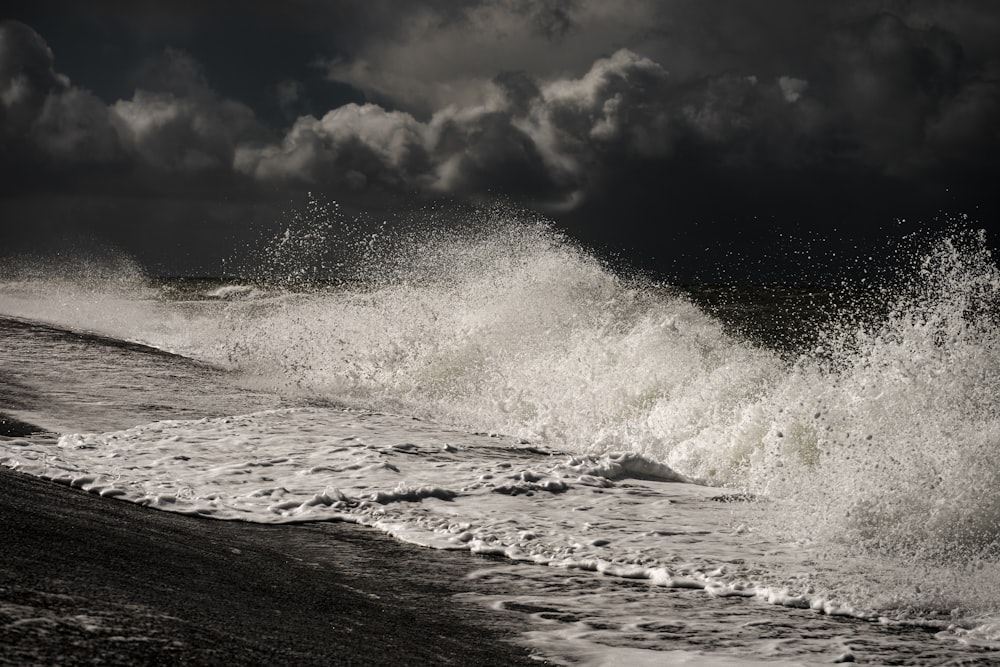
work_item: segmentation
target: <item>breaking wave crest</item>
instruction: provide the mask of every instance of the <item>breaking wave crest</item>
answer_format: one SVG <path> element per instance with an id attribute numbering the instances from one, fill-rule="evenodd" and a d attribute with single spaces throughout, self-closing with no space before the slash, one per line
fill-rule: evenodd
<path id="1" fill-rule="evenodd" d="M 959 227 L 911 260 L 912 272 L 892 288 L 886 315 L 886 287 L 871 291 L 817 336 L 817 344 L 792 357 L 733 334 L 677 289 L 639 278 L 623 277 L 545 224 L 493 208 L 465 227 L 388 235 L 356 252 L 351 281 L 266 302 L 232 304 L 225 342 L 229 363 L 258 377 L 317 396 L 540 441 L 574 452 L 630 451 L 663 462 L 695 480 L 738 488 L 782 506 L 771 527 L 796 537 L 846 542 L 864 550 L 968 561 L 996 556 L 1000 534 L 999 464 L 995 455 L 1000 438 L 998 301 L 1000 274 L 981 234 Z"/>
<path id="2" fill-rule="evenodd" d="M 363 258 L 368 274 L 360 281 L 261 303 L 237 304 L 229 313 L 232 329 L 225 337 L 231 364 L 292 389 L 353 405 L 362 405 L 545 442 L 572 451 L 630 450 L 664 457 L 684 441 L 714 426 L 733 422 L 742 407 L 783 376 L 784 368 L 779 356 L 728 336 L 721 325 L 673 288 L 621 277 L 542 223 L 514 223 L 495 214 L 474 229 L 439 231 L 377 247 Z"/>
<path id="3" fill-rule="evenodd" d="M 228 285 L 211 285 L 149 299 L 149 285 L 114 291 L 121 318 L 107 299 L 91 311 L 80 305 L 69 323 L 179 351 L 238 371 L 246 383 L 302 397 L 406 414 L 476 430 L 505 433 L 576 453 L 630 452 L 667 465 L 689 479 L 737 489 L 764 500 L 748 510 L 752 525 L 795 539 L 837 545 L 853 552 L 993 568 L 1000 550 L 1000 461 L 995 454 L 1000 443 L 1000 329 L 997 325 L 1000 275 L 982 235 L 959 228 L 924 251 L 890 299 L 885 316 L 885 292 L 874 292 L 816 336 L 817 343 L 791 356 L 780 340 L 766 346 L 737 334 L 676 288 L 615 271 L 543 222 L 498 208 L 476 212 L 462 223 L 367 231 L 316 203 L 262 250 L 261 272 Z M 35 310 L 22 316 L 43 318 L 34 297 Z"/>
<path id="4" fill-rule="evenodd" d="M 1000 384 L 1000 275 L 981 235 L 957 231 L 920 260 L 886 319 L 871 325 L 834 329 L 826 334 L 822 347 L 795 362 L 787 377 L 766 400 L 769 423 L 746 467 L 744 484 L 781 504 L 788 533 L 864 546 L 867 551 L 899 553 L 937 560 L 968 562 L 995 560 L 1000 553 L 1000 461 L 995 457 L 1000 443 L 1000 407 L 995 390 Z"/>

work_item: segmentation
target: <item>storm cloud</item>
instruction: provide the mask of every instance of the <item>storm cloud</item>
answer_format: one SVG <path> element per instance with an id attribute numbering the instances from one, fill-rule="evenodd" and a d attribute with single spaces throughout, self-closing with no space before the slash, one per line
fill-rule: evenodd
<path id="1" fill-rule="evenodd" d="M 652 235 L 663 231 L 656 212 L 664 208 L 679 219 L 736 220 L 743 210 L 791 211 L 817 195 L 838 203 L 841 220 L 871 200 L 880 214 L 913 196 L 934 207 L 957 188 L 976 206 L 989 197 L 987 184 L 1000 174 L 1000 48 L 994 39 L 1000 20 L 989 3 L 873 0 L 834 3 L 628 0 L 611 4 L 591 0 L 331 3 L 295 0 L 280 12 L 271 2 L 241 4 L 241 32 L 230 28 L 232 5 L 218 0 L 165 9 L 156 3 L 104 1 L 84 12 L 74 3 L 61 3 L 70 18 L 108 25 L 161 47 L 141 52 L 126 74 L 132 88 L 115 96 L 101 95 L 62 72 L 58 52 L 28 23 L 0 21 L 0 164 L 8 197 L 33 192 L 93 191 L 148 196 L 211 196 L 213 192 L 269 197 L 317 189 L 334 198 L 368 192 L 480 198 L 505 197 L 599 230 L 603 217 L 627 204 L 629 220 L 642 219 Z M 283 66 L 291 37 L 268 43 L 272 35 L 296 36 L 312 50 L 294 68 Z M 213 48 L 229 31 L 254 63 Z"/>
<path id="2" fill-rule="evenodd" d="M 39 35 L 24 24 L 9 21 L 0 24 L 0 112 L 3 116 L 2 135 L 5 151 L 5 168 L 66 173 L 89 168 L 117 168 L 126 173 L 139 169 L 154 173 L 197 175 L 207 172 L 231 172 L 236 147 L 254 141 L 265 141 L 271 136 L 244 104 L 218 96 L 208 84 L 198 64 L 188 54 L 170 49 L 148 64 L 147 87 L 136 89 L 132 98 L 107 104 L 86 89 L 72 85 L 69 79 L 55 70 L 53 53 Z"/>
<path id="3" fill-rule="evenodd" d="M 118 150 L 117 138 L 111 126 L 105 105 L 88 91 L 72 87 L 68 79 L 55 71 L 53 53 L 41 37 L 25 25 L 15 22 L 0 23 L 0 141 L 9 160 L 12 155 L 44 160 L 48 158 L 76 160 L 86 153 L 98 160 L 113 159 Z"/>
<path id="4" fill-rule="evenodd" d="M 574 73 L 573 65 L 600 47 L 638 33 L 640 25 L 667 25 L 655 3 L 631 2 L 608 10 L 604 4 L 580 2 L 526 3 L 476 3 L 447 11 L 427 4 L 408 10 L 405 30 L 401 23 L 359 45 L 357 57 L 324 62 L 329 76 L 348 83 L 382 101 L 337 107 L 320 116 L 298 116 L 284 132 L 266 128 L 249 106 L 216 93 L 198 62 L 189 53 L 170 48 L 145 65 L 133 97 L 106 104 L 56 71 L 54 53 L 37 33 L 19 22 L 3 23 L 0 59 L 4 141 L 30 160 L 68 166 L 83 164 L 127 164 L 166 174 L 229 172 L 267 185 L 292 184 L 360 189 L 374 183 L 424 192 L 469 195 L 501 192 L 556 211 L 579 205 L 604 179 L 605 170 L 627 168 L 629 159 L 671 161 L 677 144 L 697 145 L 722 168 L 812 165 L 847 161 L 879 173 L 904 175 L 982 154 L 984 144 L 997 144 L 998 84 L 992 75 L 993 61 L 969 63 L 957 36 L 937 25 L 910 25 L 899 15 L 881 12 L 842 24 L 822 36 L 823 47 L 804 72 L 775 70 L 776 62 L 696 76 L 686 61 L 677 76 L 664 64 L 626 47 L 598 56 Z M 296 101 L 301 86 L 285 80 L 280 90 L 285 110 Z M 663 51 L 650 31 L 645 40 L 653 51 Z M 474 47 L 491 39 L 490 49 Z"/>

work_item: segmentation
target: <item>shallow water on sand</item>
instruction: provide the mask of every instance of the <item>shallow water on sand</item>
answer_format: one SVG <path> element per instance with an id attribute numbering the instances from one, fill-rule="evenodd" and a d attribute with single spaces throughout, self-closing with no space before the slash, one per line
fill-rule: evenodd
<path id="1" fill-rule="evenodd" d="M 160 419 L 219 416 L 280 406 L 282 401 L 274 395 L 235 387 L 219 370 L 208 365 L 148 347 L 90 333 L 81 333 L 30 322 L 0 317 L 0 410 L 15 410 L 27 423 L 42 424 L 56 434 L 81 430 L 109 430 L 146 423 Z"/>

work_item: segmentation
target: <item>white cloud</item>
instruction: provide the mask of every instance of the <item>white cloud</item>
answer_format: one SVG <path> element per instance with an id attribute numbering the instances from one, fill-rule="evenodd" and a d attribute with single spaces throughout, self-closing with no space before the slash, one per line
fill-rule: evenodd
<path id="1" fill-rule="evenodd" d="M 556 78 L 540 83 L 511 74 L 483 84 L 474 104 L 451 104 L 436 111 L 428 121 L 421 121 L 409 113 L 387 110 L 375 104 L 349 105 L 331 111 L 319 120 L 309 116 L 299 118 L 279 144 L 237 149 L 235 164 L 238 171 L 269 182 L 287 180 L 317 183 L 326 180 L 358 185 L 375 181 L 445 192 L 469 193 L 503 186 L 537 199 L 537 203 L 560 206 L 579 200 L 588 174 L 602 151 L 647 156 L 663 155 L 670 150 L 669 113 L 659 99 L 668 74 L 655 62 L 623 49 L 608 57 L 597 59 L 580 78 Z"/>
<path id="2" fill-rule="evenodd" d="M 789 103 L 795 103 L 800 99 L 809 86 L 808 81 L 801 79 L 785 76 L 778 77 L 778 83 L 785 101 Z"/>
<path id="3" fill-rule="evenodd" d="M 409 183 L 421 178 L 428 128 L 407 113 L 386 111 L 379 106 L 350 104 L 330 111 L 321 120 L 310 116 L 300 117 L 278 145 L 242 146 L 236 150 L 234 162 L 235 170 L 265 181 L 295 181 L 318 182 L 322 177 L 357 187 L 372 179 L 395 184 Z"/>
<path id="4" fill-rule="evenodd" d="M 579 76 L 554 76 L 541 81 L 524 73 L 507 73 L 481 85 L 473 103 L 445 105 L 425 121 L 403 111 L 389 111 L 375 104 L 349 105 L 333 110 L 318 120 L 310 116 L 299 118 L 280 143 L 236 149 L 235 169 L 265 182 L 339 183 L 357 187 L 375 182 L 464 195 L 498 190 L 527 198 L 536 206 L 564 209 L 580 204 L 601 174 L 636 160 L 669 159 L 679 141 L 697 140 L 719 152 L 734 151 L 726 160 L 794 161 L 799 133 L 818 127 L 815 107 L 787 104 L 789 91 L 804 91 L 805 81 L 788 79 L 765 87 L 754 75 L 725 75 L 677 85 L 660 64 L 627 49 L 597 59 Z M 755 144 L 756 135 L 763 127 L 769 137 Z"/>

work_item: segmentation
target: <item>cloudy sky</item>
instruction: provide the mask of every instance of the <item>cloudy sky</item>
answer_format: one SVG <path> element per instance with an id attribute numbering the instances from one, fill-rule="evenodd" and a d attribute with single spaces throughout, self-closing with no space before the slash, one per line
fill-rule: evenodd
<path id="1" fill-rule="evenodd" d="M 313 192 L 379 216 L 387 209 L 418 207 L 438 198 L 481 201 L 500 197 L 543 212 L 575 236 L 597 248 L 682 280 L 762 280 L 807 274 L 850 253 L 861 254 L 941 215 L 967 213 L 995 235 L 999 230 L 994 192 L 1000 176 L 1000 5 L 983 1 L 619 0 L 342 1 L 104 0 L 7 0 L 0 12 L 0 217 L 7 254 L 104 245 L 120 248 L 161 273 L 216 272 L 231 250 Z"/>

